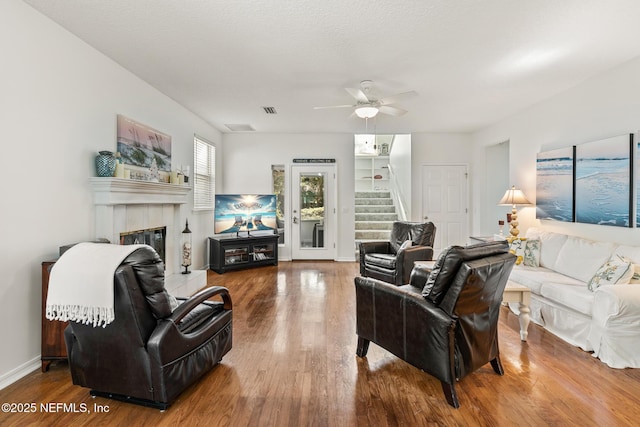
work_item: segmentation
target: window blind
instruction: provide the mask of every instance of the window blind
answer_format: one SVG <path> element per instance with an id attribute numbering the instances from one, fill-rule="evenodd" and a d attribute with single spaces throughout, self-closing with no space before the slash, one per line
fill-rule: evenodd
<path id="1" fill-rule="evenodd" d="M 215 183 L 215 146 L 194 135 L 194 181 L 193 185 L 194 191 L 194 210 L 209 210 L 214 209 Z"/>

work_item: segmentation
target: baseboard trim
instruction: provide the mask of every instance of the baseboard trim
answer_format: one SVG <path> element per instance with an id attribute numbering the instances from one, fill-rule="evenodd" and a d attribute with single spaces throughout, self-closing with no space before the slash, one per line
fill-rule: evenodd
<path id="1" fill-rule="evenodd" d="M 41 368 L 41 357 L 37 355 L 37 357 L 23 364 L 0 376 L 0 390 L 1 390 L 21 379 L 32 372 L 36 370 Z"/>

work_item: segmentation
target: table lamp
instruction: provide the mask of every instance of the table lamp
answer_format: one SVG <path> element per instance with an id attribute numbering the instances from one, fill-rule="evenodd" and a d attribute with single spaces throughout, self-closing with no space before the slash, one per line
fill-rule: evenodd
<path id="1" fill-rule="evenodd" d="M 521 190 L 515 188 L 515 186 L 513 186 L 506 191 L 503 197 L 499 202 L 498 205 L 505 206 L 512 206 L 511 218 L 510 225 L 510 233 L 513 238 L 517 237 L 519 233 L 518 227 L 517 214 L 517 206 L 530 205 L 532 204 L 525 196 Z"/>

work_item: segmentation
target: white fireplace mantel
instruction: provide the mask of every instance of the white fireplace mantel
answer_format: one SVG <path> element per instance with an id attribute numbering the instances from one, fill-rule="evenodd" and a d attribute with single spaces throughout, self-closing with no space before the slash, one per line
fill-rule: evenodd
<path id="1" fill-rule="evenodd" d="M 181 267 L 180 247 L 181 231 L 184 226 L 182 209 L 187 209 L 188 197 L 191 191 L 191 186 L 165 183 L 160 183 L 118 178 L 102 177 L 91 177 L 89 181 L 94 194 L 95 216 L 95 238 L 106 238 L 115 243 L 120 242 L 120 233 L 159 227 L 166 227 L 165 253 L 166 257 L 165 267 L 167 275 L 178 273 Z"/>
<path id="2" fill-rule="evenodd" d="M 94 193 L 94 203 L 97 205 L 116 205 L 139 204 L 183 204 L 187 203 L 191 187 L 187 185 L 180 185 L 165 183 L 161 183 L 118 178 L 100 177 L 89 178 L 90 184 Z"/>

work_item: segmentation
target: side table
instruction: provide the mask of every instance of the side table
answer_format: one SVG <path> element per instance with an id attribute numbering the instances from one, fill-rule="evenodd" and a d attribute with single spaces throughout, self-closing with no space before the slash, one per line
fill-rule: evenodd
<path id="1" fill-rule="evenodd" d="M 530 308 L 529 308 L 531 296 L 531 292 L 529 288 L 525 286 L 519 285 L 511 281 L 508 281 L 503 294 L 503 303 L 514 302 L 519 303 L 519 317 L 521 341 L 526 341 L 528 334 L 528 326 L 530 322 Z"/>

